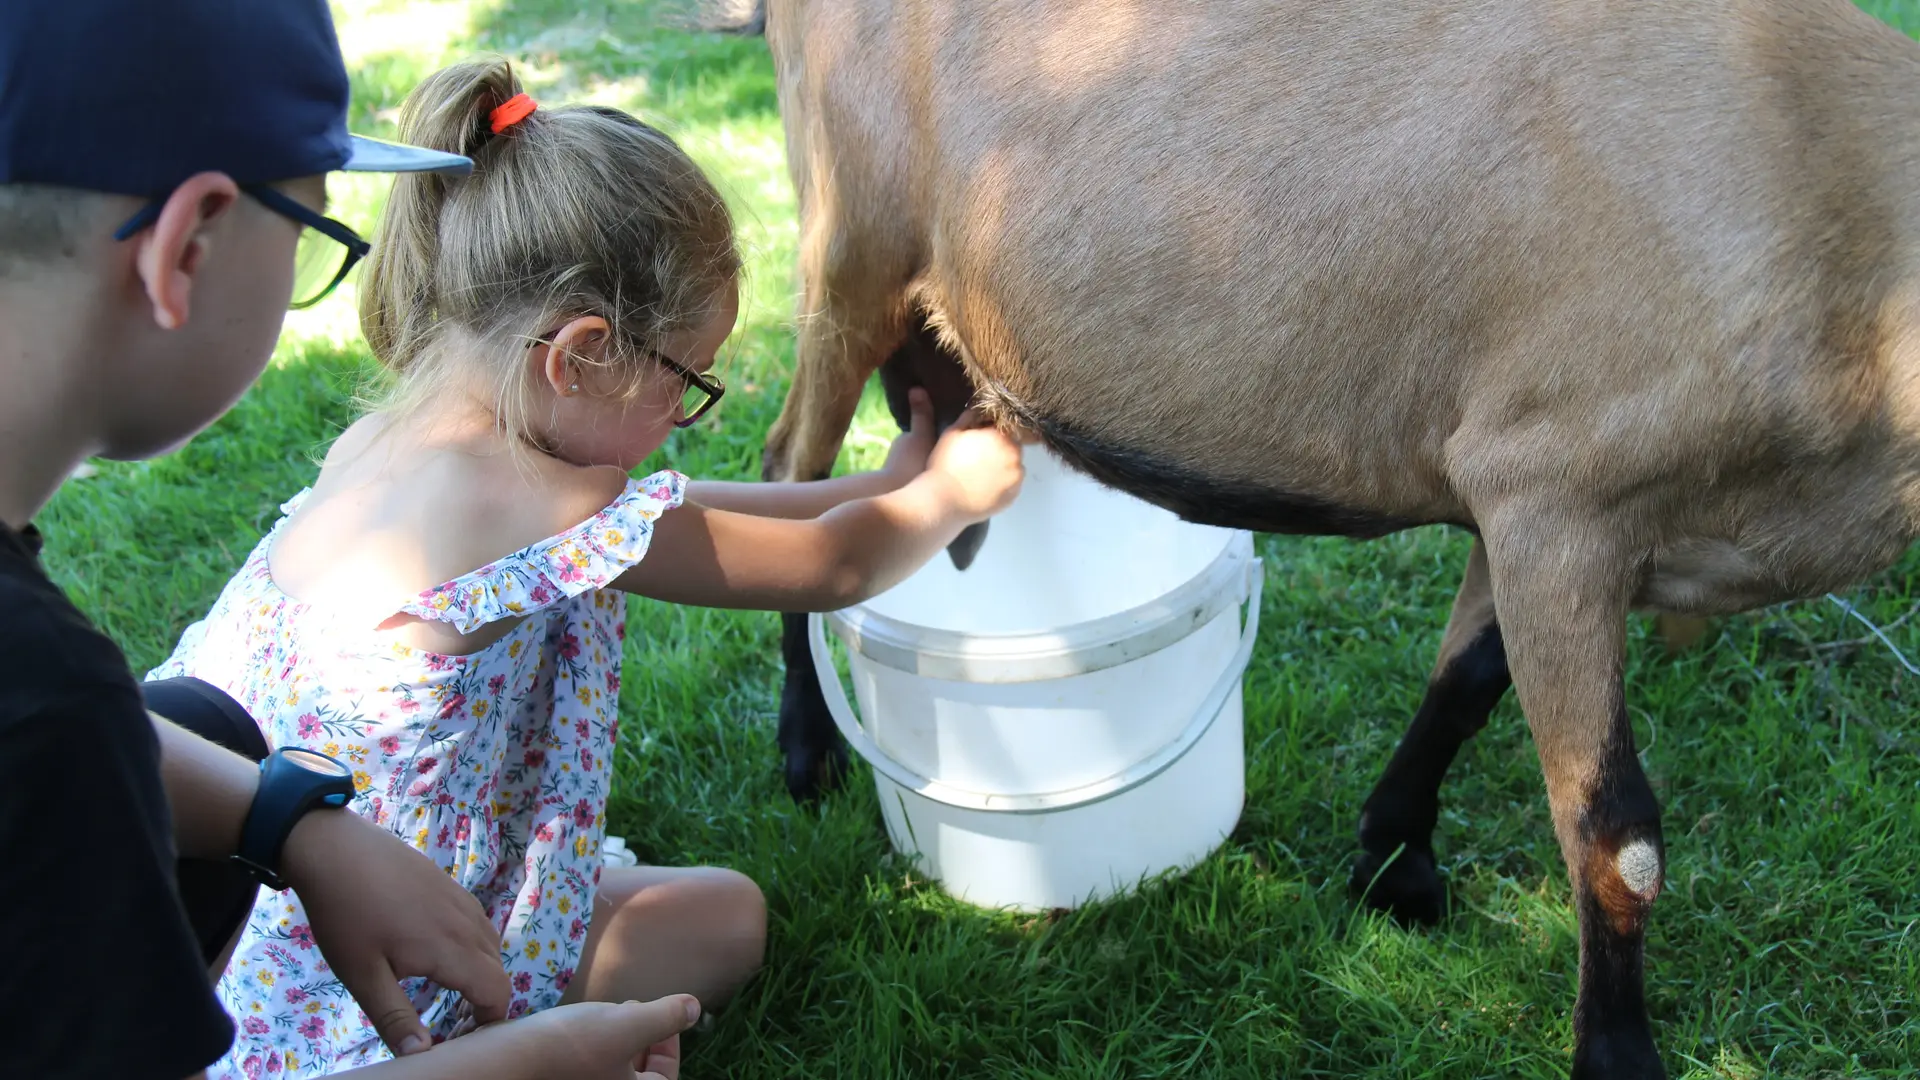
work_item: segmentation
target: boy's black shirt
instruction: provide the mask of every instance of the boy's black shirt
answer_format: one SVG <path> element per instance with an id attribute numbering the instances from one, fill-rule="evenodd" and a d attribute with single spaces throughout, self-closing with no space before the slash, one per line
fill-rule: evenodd
<path id="1" fill-rule="evenodd" d="M 18 532 L 0 522 L 0 1018 L 0 1078 L 145 1077 L 179 1080 L 203 1070 L 227 1051 L 235 1031 L 212 991 L 208 970 L 179 898 L 170 816 L 161 780 L 158 744 L 134 676 L 117 646 L 95 628 L 38 567 L 39 536 L 30 526 Z"/>

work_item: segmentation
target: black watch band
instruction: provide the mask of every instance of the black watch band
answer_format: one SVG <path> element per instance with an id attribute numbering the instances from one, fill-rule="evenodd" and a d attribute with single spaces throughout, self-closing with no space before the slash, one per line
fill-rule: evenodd
<path id="1" fill-rule="evenodd" d="M 288 886 L 279 875 L 281 850 L 294 825 L 310 810 L 320 807 L 342 808 L 355 792 L 350 770 L 334 758 L 305 749 L 285 747 L 274 750 L 261 763 L 258 788 L 242 828 L 238 848 L 232 859 L 250 871 L 262 884 L 279 892 Z"/>

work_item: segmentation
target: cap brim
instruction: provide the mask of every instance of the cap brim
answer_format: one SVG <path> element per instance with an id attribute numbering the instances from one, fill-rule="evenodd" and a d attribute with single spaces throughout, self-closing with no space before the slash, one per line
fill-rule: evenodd
<path id="1" fill-rule="evenodd" d="M 353 134 L 351 156 L 340 171 L 395 173 L 428 172 L 464 176 L 472 171 L 473 162 L 464 156 L 387 142 Z"/>

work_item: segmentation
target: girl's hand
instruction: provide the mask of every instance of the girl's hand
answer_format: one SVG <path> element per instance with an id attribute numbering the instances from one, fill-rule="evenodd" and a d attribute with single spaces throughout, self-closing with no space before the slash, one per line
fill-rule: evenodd
<path id="1" fill-rule="evenodd" d="M 886 490 L 894 490 L 913 480 L 925 470 L 935 442 L 935 424 L 930 397 L 924 388 L 914 387 L 908 393 L 910 416 L 908 428 L 893 443 L 880 472 L 888 479 Z"/>
<path id="2" fill-rule="evenodd" d="M 958 511 L 975 520 L 984 520 L 1008 507 L 1016 498 L 1025 476 L 1020 445 L 996 428 L 983 425 L 983 416 L 976 408 L 968 408 L 936 443 L 927 462 L 927 473 L 942 480 Z"/>

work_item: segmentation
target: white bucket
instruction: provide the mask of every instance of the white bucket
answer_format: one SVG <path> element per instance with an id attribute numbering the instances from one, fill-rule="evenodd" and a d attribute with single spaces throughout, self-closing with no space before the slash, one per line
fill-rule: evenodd
<path id="1" fill-rule="evenodd" d="M 862 605 L 809 619 L 812 652 L 829 708 L 851 747 L 871 764 L 891 840 L 955 897 L 987 907 L 1039 911 L 1124 894 L 1144 877 L 1189 867 L 1215 849 L 1237 823 L 1244 800 L 1244 771 L 1241 681 L 1257 629 L 1261 568 L 1249 533 L 1196 525 L 1074 473 L 1041 447 L 1028 447 L 1026 483 L 1016 503 L 996 518 L 975 564 L 959 573 L 943 555 L 894 588 Z M 829 654 L 824 628 L 829 624 L 845 645 L 860 715 L 855 717 Z"/>

